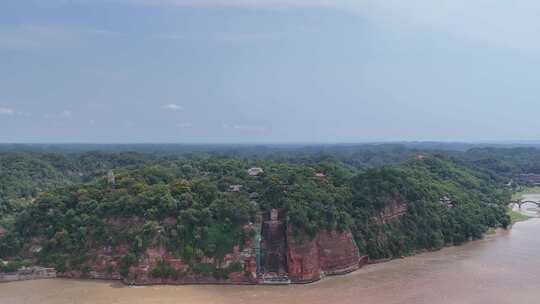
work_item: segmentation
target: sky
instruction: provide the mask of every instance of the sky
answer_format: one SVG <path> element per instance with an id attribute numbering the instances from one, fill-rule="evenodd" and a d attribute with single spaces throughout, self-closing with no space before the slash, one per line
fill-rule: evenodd
<path id="1" fill-rule="evenodd" d="M 79 0 L 1 0 L 0 5 L 0 142 L 155 143 L 342 143 L 392 141 L 487 141 L 540 139 L 540 2 L 533 0 L 510 1 L 493 0 Z"/>

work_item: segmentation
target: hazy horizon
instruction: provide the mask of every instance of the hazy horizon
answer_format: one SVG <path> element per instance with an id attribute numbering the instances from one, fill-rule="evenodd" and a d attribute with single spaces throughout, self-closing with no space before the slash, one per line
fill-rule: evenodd
<path id="1" fill-rule="evenodd" d="M 386 141 L 352 141 L 348 142 L 318 141 L 236 141 L 225 142 L 213 141 L 194 141 L 190 142 L 172 141 L 165 141 L 161 142 L 155 141 L 26 141 L 0 142 L 0 145 L 376 145 L 399 144 L 469 144 L 473 145 L 477 144 L 514 145 L 512 144 L 523 145 L 535 145 L 540 144 L 540 140 L 472 140 L 468 141 L 440 140 L 390 140 Z"/>
<path id="2" fill-rule="evenodd" d="M 503 142 L 536 141 L 539 137 L 540 121 L 537 117 L 540 107 L 536 76 L 540 63 L 540 44 L 534 36 L 540 32 L 540 4 L 531 0 L 516 3 L 496 1 L 394 1 L 248 0 L 6 0 L 0 6 L 0 143 L 91 143 L 280 144 L 297 143 L 301 144 L 419 142 Z"/>

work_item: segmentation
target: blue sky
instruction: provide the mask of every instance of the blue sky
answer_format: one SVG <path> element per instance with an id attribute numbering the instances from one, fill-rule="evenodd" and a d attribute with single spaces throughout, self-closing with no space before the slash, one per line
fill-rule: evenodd
<path id="1" fill-rule="evenodd" d="M 540 62 L 540 20 L 540 3 L 530 0 L 516 2 L 488 0 L 413 0 L 409 1 L 343 0 L 21 0 L 2 0 L 0 4 L 0 142 L 184 142 L 188 143 L 311 142 L 349 142 L 415 140 L 473 141 L 480 140 L 530 140 L 540 138 L 540 89 L 538 85 Z"/>

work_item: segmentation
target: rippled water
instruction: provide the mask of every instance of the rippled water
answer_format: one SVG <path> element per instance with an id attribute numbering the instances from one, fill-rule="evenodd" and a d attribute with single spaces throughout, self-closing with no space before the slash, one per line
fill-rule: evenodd
<path id="1" fill-rule="evenodd" d="M 249 303 L 281 304 L 320 303 L 360 304 L 365 303 L 409 303 L 414 304 L 431 303 L 513 303 L 540 303 L 540 218 L 516 224 L 511 230 L 500 232 L 483 240 L 456 247 L 381 264 L 368 266 L 350 275 L 328 278 L 318 283 L 307 285 L 277 286 L 163 286 L 130 288 L 115 282 L 81 281 L 57 279 L 0 284 L 0 304 L 11 304 L 36 303 L 45 304 L 90 303 L 94 304 L 185 303 L 232 303 L 236 304 Z M 537 210 L 529 209 L 528 213 L 538 214 Z"/>

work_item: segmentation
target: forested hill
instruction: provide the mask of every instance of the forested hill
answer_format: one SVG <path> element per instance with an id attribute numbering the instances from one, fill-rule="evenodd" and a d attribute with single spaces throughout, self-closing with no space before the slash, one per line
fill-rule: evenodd
<path id="1" fill-rule="evenodd" d="M 261 162 L 282 163 L 304 165 L 316 165 L 320 163 L 331 162 L 337 163 L 351 171 L 355 171 L 392 164 L 398 164 L 412 158 L 418 152 L 399 145 L 349 146 L 310 146 L 306 147 L 296 146 L 211 146 L 157 145 L 103 146 L 104 150 L 88 151 L 86 149 L 102 147 L 91 145 L 0 145 L 0 211 L 6 212 L 31 201 L 40 193 L 57 187 L 91 181 L 104 175 L 109 169 L 132 169 L 144 166 L 157 165 L 166 166 L 171 162 L 181 162 L 187 160 L 202 160 L 212 158 L 223 158 L 243 160 L 247 163 L 255 164 Z M 136 152 L 126 151 L 132 147 Z"/>
<path id="2" fill-rule="evenodd" d="M 133 168 L 154 164 L 167 166 L 167 162 L 191 159 L 202 159 L 211 157 L 236 159 L 251 163 L 263 162 L 282 163 L 313 166 L 321 163 L 330 162 L 336 163 L 352 172 L 362 172 L 371 168 L 402 164 L 420 154 L 443 155 L 465 167 L 490 174 L 492 178 L 508 181 L 522 173 L 540 173 L 540 150 L 536 148 L 510 148 L 478 147 L 468 144 L 409 143 L 405 144 L 339 145 L 274 145 L 270 146 L 228 145 L 0 145 L 0 211 L 4 212 L 17 206 L 31 201 L 41 192 L 61 186 L 90 181 L 102 176 L 110 169 Z"/>
<path id="3" fill-rule="evenodd" d="M 361 166 L 353 165 L 364 151 L 346 162 L 338 160 L 343 156 L 323 157 L 309 154 L 293 161 L 279 161 L 269 158 L 247 158 L 219 155 L 160 156 L 135 153 L 45 154 L 10 154 L 2 156 L 3 196 L 8 198 L 29 197 L 34 198 L 16 209 L 3 224 L 7 230 L 0 238 L 0 259 L 26 258 L 42 265 L 54 266 L 61 272 L 137 278 L 145 271 L 154 277 L 182 280 L 211 276 L 215 279 L 228 279 L 232 273 L 244 272 L 248 278 L 248 262 L 232 258 L 234 252 L 251 248 L 254 235 L 258 231 L 253 225 L 269 219 L 273 209 L 279 212 L 279 219 L 287 233 L 287 242 L 297 238 L 301 244 L 320 237 L 321 232 L 350 233 L 360 253 L 374 259 L 406 255 L 422 249 L 437 249 L 447 244 L 457 244 L 480 237 L 491 227 L 505 227 L 510 223 L 505 211 L 511 194 L 489 168 L 476 167 L 466 156 L 426 154 L 395 147 L 381 155 L 388 155 L 387 165 L 377 157 L 373 164 L 363 161 Z M 280 252 L 268 257 L 270 266 L 281 263 Z M 153 264 L 156 250 L 162 259 Z M 293 250 L 293 244 L 286 243 L 286 250 Z M 262 169 L 250 175 L 252 168 Z"/>
<path id="4" fill-rule="evenodd" d="M 87 182 L 105 173 L 112 168 L 127 168 L 145 164 L 154 158 L 150 155 L 126 152 L 120 153 L 109 153 L 96 151 L 79 154 L 61 153 L 44 153 L 33 151 L 13 151 L 0 153 L 0 211 L 5 212 L 30 202 L 43 192 L 58 187 L 83 182 Z"/>

